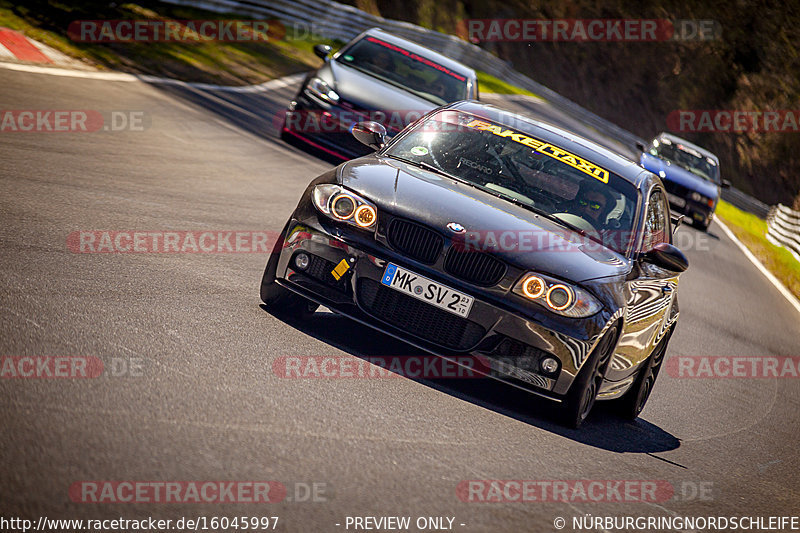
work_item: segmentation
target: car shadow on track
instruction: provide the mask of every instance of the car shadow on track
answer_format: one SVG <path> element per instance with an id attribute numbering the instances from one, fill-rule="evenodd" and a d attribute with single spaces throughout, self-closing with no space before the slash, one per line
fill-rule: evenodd
<path id="1" fill-rule="evenodd" d="M 661 428 L 640 418 L 632 423 L 615 416 L 606 402 L 599 402 L 580 430 L 573 430 L 560 425 L 557 419 L 558 410 L 556 404 L 489 378 L 473 379 L 424 379 L 407 377 L 416 382 L 481 407 L 515 419 L 535 427 L 593 447 L 620 453 L 654 453 L 674 450 L 680 446 L 679 439 Z M 337 314 L 328 312 L 317 312 L 309 319 L 304 320 L 282 316 L 270 311 L 262 304 L 261 309 L 301 332 L 361 359 L 378 356 L 427 356 L 426 352 Z"/>

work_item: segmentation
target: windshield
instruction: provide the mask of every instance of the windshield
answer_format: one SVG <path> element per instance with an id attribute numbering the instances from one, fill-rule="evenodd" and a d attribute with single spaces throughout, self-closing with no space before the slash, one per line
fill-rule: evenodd
<path id="1" fill-rule="evenodd" d="M 624 255 L 629 248 L 638 199 L 636 188 L 621 178 L 576 155 L 528 135 L 522 131 L 460 111 L 441 110 L 415 126 L 389 147 L 385 154 L 421 166 L 441 171 L 492 194 L 556 220 L 566 227 L 583 233 Z"/>
<path id="2" fill-rule="evenodd" d="M 338 57 L 337 61 L 411 92 L 438 105 L 442 105 L 467 98 L 467 79 L 464 75 L 454 72 L 431 60 L 397 46 L 374 37 L 368 36 L 358 41 L 348 48 Z"/>
<path id="3" fill-rule="evenodd" d="M 650 154 L 675 164 L 708 181 L 716 183 L 720 183 L 719 170 L 715 161 L 711 158 L 704 156 L 697 151 L 682 144 L 673 142 L 667 139 L 653 140 L 653 145 L 650 150 Z"/>

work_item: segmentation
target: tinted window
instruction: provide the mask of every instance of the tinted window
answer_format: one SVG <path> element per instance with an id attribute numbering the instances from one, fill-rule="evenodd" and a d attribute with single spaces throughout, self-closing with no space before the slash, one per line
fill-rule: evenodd
<path id="1" fill-rule="evenodd" d="M 467 98 L 467 78 L 460 73 L 452 71 L 434 61 L 374 37 L 365 37 L 346 49 L 338 57 L 337 61 L 409 91 L 425 99 L 440 105 Z"/>
<path id="2" fill-rule="evenodd" d="M 684 145 L 672 143 L 668 140 L 662 139 L 653 141 L 653 146 L 650 150 L 650 154 L 669 161 L 681 167 L 706 180 L 711 181 L 716 183 L 720 183 L 719 169 L 715 161 Z"/>
<path id="3" fill-rule="evenodd" d="M 443 110 L 420 122 L 395 142 L 386 153 L 411 162 L 431 165 L 455 177 L 469 182 L 491 194 L 554 217 L 569 227 L 584 232 L 612 249 L 624 253 L 628 250 L 633 220 L 636 213 L 638 195 L 634 186 L 620 177 L 566 150 L 528 134 L 524 123 L 512 127 L 459 111 Z"/>

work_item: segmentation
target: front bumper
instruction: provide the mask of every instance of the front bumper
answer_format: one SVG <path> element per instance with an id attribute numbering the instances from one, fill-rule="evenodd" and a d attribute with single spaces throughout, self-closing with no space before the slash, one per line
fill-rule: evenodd
<path id="1" fill-rule="evenodd" d="M 713 218 L 714 210 L 706 205 L 695 202 L 691 200 L 687 200 L 684 204 L 674 203 L 672 199 L 670 201 L 670 206 L 671 210 L 684 215 L 692 221 L 708 226 L 711 222 Z"/>
<path id="2" fill-rule="evenodd" d="M 674 212 L 685 215 L 689 219 L 694 222 L 708 226 L 712 221 L 716 203 L 712 206 L 708 205 L 707 201 L 697 201 L 692 199 L 690 195 L 695 192 L 675 185 L 670 182 L 665 182 L 668 194 L 670 209 Z"/>
<path id="3" fill-rule="evenodd" d="M 310 220 L 290 220 L 277 266 L 276 279 L 283 286 L 333 310 L 431 353 L 460 364 L 468 353 L 481 363 L 471 368 L 489 368 L 488 376 L 559 402 L 567 392 L 579 370 L 608 327 L 613 323 L 612 317 L 603 312 L 584 319 L 559 319 L 554 322 L 552 316 L 537 320 L 537 314 L 543 315 L 545 311 L 520 312 L 520 307 L 532 307 L 512 294 L 498 300 L 497 289 L 485 289 L 457 280 L 433 267 L 407 259 L 383 243 L 380 234 L 376 238 L 360 230 L 344 228 L 320 217 L 312 216 Z M 389 262 L 472 296 L 476 299 L 466 319 L 382 285 L 381 280 Z M 539 361 L 548 355 L 560 361 L 558 371 L 548 375 L 539 368 Z M 310 255 L 312 263 L 303 271 L 298 269 L 293 260 L 300 250 Z M 344 260 L 349 267 L 338 281 L 332 272 Z"/>
<path id="4" fill-rule="evenodd" d="M 355 139 L 350 132 L 351 126 L 358 121 L 359 115 L 353 111 L 342 107 L 321 101 L 301 91 L 292 102 L 285 114 L 282 129 L 282 135 L 291 137 L 316 148 L 330 155 L 343 160 L 347 160 L 370 154 L 372 150 Z"/>

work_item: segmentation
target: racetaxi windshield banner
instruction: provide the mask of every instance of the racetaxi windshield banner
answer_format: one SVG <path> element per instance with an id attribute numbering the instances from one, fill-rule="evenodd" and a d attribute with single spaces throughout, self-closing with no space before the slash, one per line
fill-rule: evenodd
<path id="1" fill-rule="evenodd" d="M 574 154 L 553 145 L 508 128 L 504 128 L 499 125 L 477 119 L 469 122 L 464 126 L 471 128 L 492 133 L 497 136 L 507 138 L 534 149 L 538 152 L 564 163 L 599 180 L 604 183 L 609 183 L 609 172 L 602 168 Z"/>

